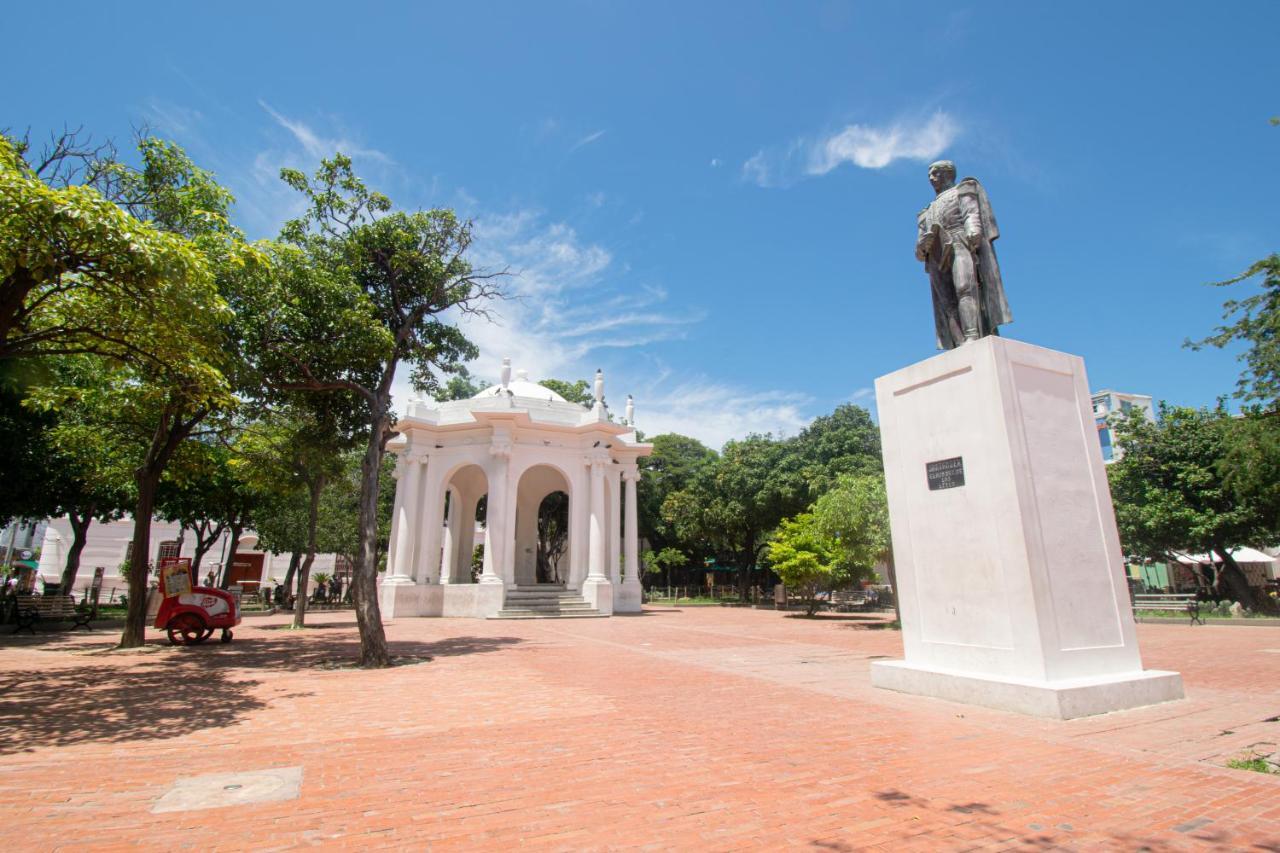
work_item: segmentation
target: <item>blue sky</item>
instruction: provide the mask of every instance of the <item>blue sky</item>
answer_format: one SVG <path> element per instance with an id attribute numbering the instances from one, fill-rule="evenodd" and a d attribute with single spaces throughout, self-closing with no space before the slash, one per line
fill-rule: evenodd
<path id="1" fill-rule="evenodd" d="M 611 401 L 633 392 L 641 429 L 690 433 L 714 445 L 753 430 L 791 433 L 846 400 L 870 405 L 873 378 L 934 353 L 927 281 L 912 253 L 915 214 L 931 197 L 925 164 L 944 155 L 986 184 L 1003 233 L 997 246 L 1015 319 L 1005 335 L 1084 356 L 1092 384 L 1200 406 L 1231 390 L 1238 370 L 1232 353 L 1185 351 L 1182 340 L 1210 332 L 1227 292 L 1208 287 L 1276 249 L 1279 133 L 1266 119 L 1280 113 L 1279 2 L 1215 3 L 454 3 L 60 4 L 57 27 L 32 3 L 6 11 L 8 67 L 22 71 L 1 97 L 0 125 L 41 133 L 68 124 L 121 140 L 139 123 L 177 140 L 237 193 L 239 223 L 254 237 L 272 236 L 298 202 L 275 178 L 281 165 L 309 168 L 337 147 L 355 158 L 359 171 L 403 207 L 450 206 L 477 221 L 476 262 L 519 270 L 509 287 L 523 298 L 500 305 L 501 325 L 467 327 L 483 351 L 474 373 L 492 377 L 503 354 L 534 375 L 574 378 L 604 367 Z"/>

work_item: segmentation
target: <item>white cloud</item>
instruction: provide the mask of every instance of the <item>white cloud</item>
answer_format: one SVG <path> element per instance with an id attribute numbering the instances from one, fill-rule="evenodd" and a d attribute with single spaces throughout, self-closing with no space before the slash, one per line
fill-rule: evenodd
<path id="1" fill-rule="evenodd" d="M 806 396 L 789 392 L 747 389 L 700 377 L 674 382 L 669 374 L 663 373 L 636 391 L 637 427 L 650 436 L 670 432 L 674 432 L 694 437 L 717 450 L 728 440 L 742 438 L 751 433 L 772 433 L 776 435 L 795 435 L 813 419 L 803 411 L 813 402 Z"/>
<path id="2" fill-rule="evenodd" d="M 849 162 L 862 168 L 875 169 L 883 168 L 898 159 L 932 160 L 942 153 L 959 134 L 958 124 L 946 113 L 939 111 L 922 123 L 896 123 L 887 127 L 875 127 L 853 124 L 815 144 L 811 150 L 807 173 L 815 175 L 825 174 L 842 163 Z"/>
<path id="3" fill-rule="evenodd" d="M 743 163 L 742 178 L 763 187 L 786 187 L 804 177 L 825 175 L 845 162 L 865 169 L 881 169 L 900 159 L 930 161 L 942 154 L 960 134 L 960 124 L 946 112 L 938 111 L 926 119 L 903 120 L 882 126 L 851 124 L 836 132 L 817 138 L 802 137 L 777 150 L 762 149 Z"/>
<path id="4" fill-rule="evenodd" d="M 305 153 L 308 158 L 318 162 L 320 159 L 333 156 L 335 152 L 340 152 L 354 159 L 363 159 L 389 165 L 394 162 L 388 155 L 376 149 L 365 147 L 346 136 L 330 137 L 323 136 L 304 122 L 286 117 L 275 110 L 264 100 L 259 99 L 259 104 L 279 125 L 289 131 Z"/>
<path id="5" fill-rule="evenodd" d="M 583 147 L 591 144 L 597 141 L 605 135 L 607 131 L 604 128 L 593 132 L 580 139 L 569 148 L 569 154 Z"/>
<path id="6" fill-rule="evenodd" d="M 717 168 L 722 165 L 722 159 L 714 157 L 710 161 L 710 166 L 713 168 Z"/>
<path id="7" fill-rule="evenodd" d="M 761 150 L 744 162 L 742 170 L 743 178 L 763 187 L 771 186 L 769 166 L 765 152 Z"/>

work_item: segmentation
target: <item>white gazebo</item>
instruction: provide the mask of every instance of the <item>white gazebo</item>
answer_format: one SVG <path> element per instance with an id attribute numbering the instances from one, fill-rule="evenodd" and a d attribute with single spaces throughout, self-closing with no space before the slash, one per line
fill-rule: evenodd
<path id="1" fill-rule="evenodd" d="M 397 484 L 386 573 L 379 589 L 383 616 L 461 616 L 478 617 L 601 616 L 641 610 L 636 500 L 637 459 L 652 453 L 652 445 L 637 442 L 630 396 L 622 423 L 611 420 L 604 399 L 604 375 L 596 371 L 593 407 L 570 402 L 518 371 L 512 381 L 510 359 L 503 359 L 502 381 L 469 399 L 442 403 L 412 401 L 388 449 L 397 455 Z"/>

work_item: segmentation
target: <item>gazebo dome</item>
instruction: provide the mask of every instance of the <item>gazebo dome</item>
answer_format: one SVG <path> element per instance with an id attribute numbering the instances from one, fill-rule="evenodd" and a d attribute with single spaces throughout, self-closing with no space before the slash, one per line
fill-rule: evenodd
<path id="1" fill-rule="evenodd" d="M 559 394 L 544 386 L 529 380 L 527 371 L 522 369 L 517 371 L 515 380 L 508 383 L 505 390 L 510 392 L 511 396 L 528 398 L 546 401 L 568 402 Z M 499 396 L 505 393 L 502 384 L 495 384 L 476 394 L 472 399 L 481 399 Z"/>

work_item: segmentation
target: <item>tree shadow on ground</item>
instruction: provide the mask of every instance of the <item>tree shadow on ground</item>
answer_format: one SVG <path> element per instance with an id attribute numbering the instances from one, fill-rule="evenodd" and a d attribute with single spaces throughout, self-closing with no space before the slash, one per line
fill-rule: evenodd
<path id="1" fill-rule="evenodd" d="M 127 669 L 113 669 L 99 664 L 62 668 L 4 672 L 0 677 L 0 754 L 28 752 L 39 746 L 64 746 L 90 742 L 122 742 L 176 738 L 203 729 L 233 725 L 247 714 L 266 706 L 250 692 L 260 681 L 231 678 L 228 674 L 165 660 Z"/>
<path id="2" fill-rule="evenodd" d="M 1182 834 L 1182 838 L 1167 839 L 1144 836 L 1139 833 L 1109 832 L 1104 842 L 1085 828 L 1062 822 L 1049 828 L 1033 822 L 1018 826 L 1012 816 L 1003 819 L 1001 812 L 988 804 L 979 802 L 940 803 L 895 789 L 874 792 L 874 798 L 894 807 L 908 809 L 910 813 L 925 812 L 952 817 L 943 819 L 937 829 L 911 835 L 913 841 L 926 842 L 936 834 L 939 848 L 954 846 L 957 840 L 952 834 L 957 822 L 962 822 L 969 834 L 963 844 L 972 848 L 989 845 L 1031 850 L 1077 849 L 1082 845 L 1155 853 L 1186 849 L 1187 842 L 1220 850 L 1242 849 L 1241 841 L 1220 828 L 1208 828 L 1207 822 L 1195 821 L 1173 828 L 1173 832 Z M 857 849 L 856 838 L 853 847 L 847 840 L 827 837 L 809 840 L 810 847 L 840 851 Z M 1270 839 L 1251 841 L 1251 849 L 1280 852 L 1280 841 Z M 970 821 L 956 816 L 975 815 Z"/>
<path id="3" fill-rule="evenodd" d="M 880 623 L 886 621 L 884 617 L 873 614 L 842 614 L 820 613 L 811 616 L 804 613 L 790 613 L 784 618 L 791 619 L 800 619 L 817 622 L 847 622 L 870 623 Z"/>
<path id="4" fill-rule="evenodd" d="M 173 654 L 199 661 L 200 666 L 221 669 L 243 669 L 268 672 L 273 671 L 297 672 L 312 669 L 341 669 L 355 666 L 361 652 L 358 637 L 299 631 L 264 637 L 251 637 L 224 645 L 212 642 L 192 647 L 175 648 Z M 388 650 L 392 657 L 407 662 L 423 662 L 432 658 L 491 653 L 523 643 L 520 637 L 477 637 L 461 636 L 429 642 L 403 641 L 388 641 Z"/>

